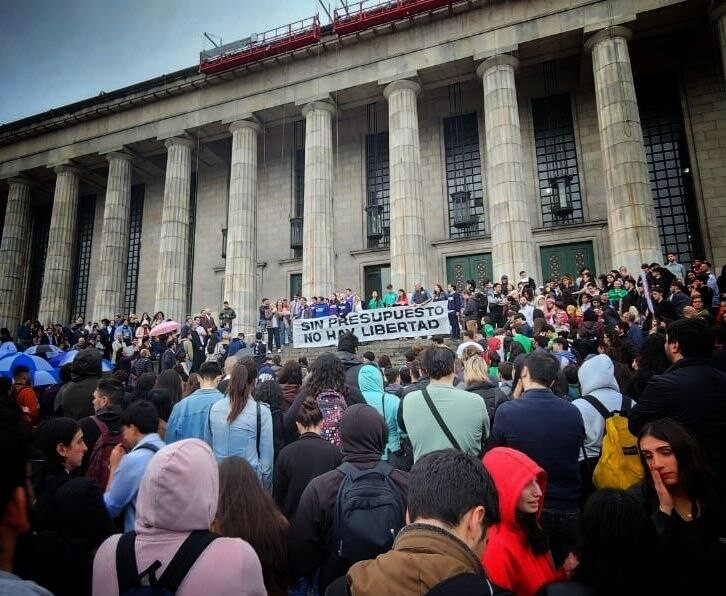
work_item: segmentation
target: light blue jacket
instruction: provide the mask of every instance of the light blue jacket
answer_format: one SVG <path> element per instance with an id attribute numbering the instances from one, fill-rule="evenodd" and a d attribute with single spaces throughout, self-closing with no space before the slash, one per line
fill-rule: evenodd
<path id="1" fill-rule="evenodd" d="M 127 454 L 123 456 L 115 473 L 111 489 L 104 494 L 104 502 L 111 517 L 115 518 L 123 513 L 124 525 L 125 532 L 134 530 L 136 515 L 136 501 L 140 484 L 147 466 L 156 452 L 141 445 L 148 443 L 153 445 L 159 450 L 166 445 L 157 433 L 152 433 L 143 437 L 135 447 Z"/>
<path id="2" fill-rule="evenodd" d="M 359 368 L 358 381 L 359 388 L 367 404 L 375 408 L 385 419 L 389 431 L 388 436 L 387 449 L 384 453 L 382 459 L 387 461 L 389 452 L 398 452 L 400 448 L 400 432 L 397 421 L 397 416 L 400 400 L 397 396 L 384 392 L 383 377 L 379 368 L 373 365 L 364 365 Z"/>
<path id="3" fill-rule="evenodd" d="M 209 412 L 213 404 L 222 399 L 224 395 L 215 388 L 200 388 L 181 401 L 174 405 L 172 412 L 167 422 L 166 437 L 167 445 L 183 439 L 196 438 L 204 440 L 206 427 L 208 423 Z"/>
<path id="4" fill-rule="evenodd" d="M 230 424 L 227 419 L 231 410 L 230 397 L 226 396 L 211 407 L 208 424 L 206 425 L 204 439 L 212 449 L 217 461 L 232 456 L 240 456 L 247 460 L 257 474 L 265 488 L 270 492 L 272 491 L 272 476 L 274 455 L 272 417 L 269 405 L 259 402 L 261 422 L 260 444 L 259 457 L 256 449 L 257 425 L 257 402 L 250 397 L 242 412 Z"/>

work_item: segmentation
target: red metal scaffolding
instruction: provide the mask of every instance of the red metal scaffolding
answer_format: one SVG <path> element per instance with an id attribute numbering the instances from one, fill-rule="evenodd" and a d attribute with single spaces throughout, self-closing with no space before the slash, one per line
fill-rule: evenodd
<path id="1" fill-rule="evenodd" d="M 457 4 L 464 0 L 364 0 L 348 4 L 348 6 L 335 9 L 333 21 L 333 30 L 338 34 L 343 35 L 359 31 L 390 22 L 403 19 L 450 5 Z"/>
<path id="2" fill-rule="evenodd" d="M 321 37 L 321 30 L 318 15 L 258 34 L 242 42 L 233 42 L 200 54 L 200 71 L 206 74 L 210 74 L 230 69 L 266 58 L 295 50 L 317 42 Z"/>

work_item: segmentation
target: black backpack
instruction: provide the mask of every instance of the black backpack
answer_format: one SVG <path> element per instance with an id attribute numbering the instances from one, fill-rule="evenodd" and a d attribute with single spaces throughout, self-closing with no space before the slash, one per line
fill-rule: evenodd
<path id="1" fill-rule="evenodd" d="M 382 460 L 373 468 L 360 470 L 347 461 L 337 468 L 345 476 L 338 491 L 333 517 L 331 533 L 331 549 L 338 559 L 344 573 L 353 563 L 374 558 L 390 549 L 398 532 L 405 524 L 406 503 L 397 487 L 390 477 L 393 467 Z"/>
<path id="2" fill-rule="evenodd" d="M 155 572 L 162 566 L 161 562 L 157 560 L 147 569 L 139 573 L 136 560 L 135 543 L 136 533 L 132 531 L 123 534 L 119 540 L 116 550 L 116 567 L 119 596 L 170 596 L 175 594 L 188 572 L 205 549 L 219 536 L 206 530 L 194 530 L 190 534 L 177 551 L 162 575 L 158 579 Z M 149 585 L 142 585 L 141 581 L 145 576 L 149 577 Z"/>

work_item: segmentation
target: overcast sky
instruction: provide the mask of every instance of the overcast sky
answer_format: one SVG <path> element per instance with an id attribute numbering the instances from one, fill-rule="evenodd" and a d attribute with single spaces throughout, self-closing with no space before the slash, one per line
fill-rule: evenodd
<path id="1" fill-rule="evenodd" d="M 0 123 L 6 123 L 118 88 L 197 64 L 199 51 L 204 48 L 203 31 L 221 36 L 225 43 L 320 13 L 322 23 L 328 22 L 317 0 L 0 0 Z"/>

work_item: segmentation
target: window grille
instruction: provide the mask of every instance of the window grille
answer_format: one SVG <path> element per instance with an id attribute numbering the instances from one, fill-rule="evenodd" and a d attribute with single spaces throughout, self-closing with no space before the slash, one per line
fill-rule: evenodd
<path id="1" fill-rule="evenodd" d="M 77 233 L 75 263 L 75 277 L 73 289 L 72 314 L 73 319 L 80 317 L 86 317 L 86 310 L 93 239 L 93 231 L 95 219 L 96 194 L 81 196 L 79 199 L 77 217 Z"/>
<path id="2" fill-rule="evenodd" d="M 569 93 L 565 93 L 532 100 L 532 112 L 537 162 L 538 183 L 543 223 L 546 228 L 584 222 L 584 218 L 580 188 L 574 129 Z"/>
<path id="3" fill-rule="evenodd" d="M 448 197 L 449 223 L 449 236 L 453 239 L 481 235 L 485 233 L 485 224 L 483 194 L 483 181 L 480 156 L 478 122 L 476 113 L 452 116 L 444 119 L 445 162 Z M 457 108 L 452 105 L 452 112 Z"/>
<path id="4" fill-rule="evenodd" d="M 138 281 L 140 265 L 141 247 L 142 227 L 145 191 L 145 185 L 132 185 L 130 203 L 129 236 L 126 279 L 125 283 L 124 306 L 124 314 L 136 312 L 136 306 L 138 290 Z M 108 313 L 109 316 L 116 313 Z"/>
<path id="5" fill-rule="evenodd" d="M 638 81 L 637 90 L 643 137 L 659 231 L 662 253 L 673 252 L 677 254 L 679 262 L 690 263 L 694 257 L 703 256 L 703 245 L 694 198 L 693 183 L 677 85 L 667 82 L 677 80 L 674 75 L 661 80 L 648 78 Z"/>
<path id="6" fill-rule="evenodd" d="M 390 240 L 390 189 L 389 166 L 389 138 L 388 131 L 378 132 L 374 131 L 366 135 L 365 142 L 366 176 L 366 232 L 368 248 L 385 248 L 389 246 Z M 375 121 L 375 103 L 369 106 L 369 120 L 373 119 L 373 123 L 369 123 L 369 128 L 377 128 Z M 373 116 L 370 115 L 373 110 Z"/>

